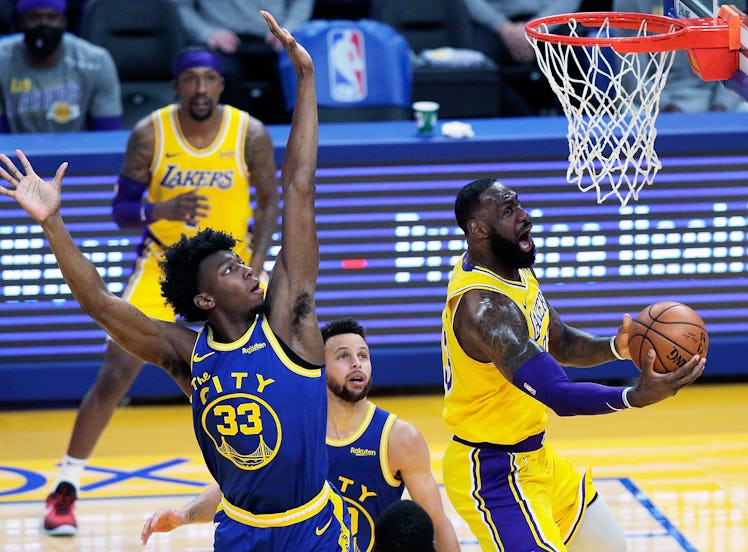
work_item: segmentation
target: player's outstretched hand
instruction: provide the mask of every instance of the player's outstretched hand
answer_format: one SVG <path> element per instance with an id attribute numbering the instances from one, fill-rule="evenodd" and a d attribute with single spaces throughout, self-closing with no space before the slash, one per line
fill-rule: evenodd
<path id="1" fill-rule="evenodd" d="M 60 207 L 62 178 L 68 166 L 67 162 L 62 163 L 57 170 L 54 179 L 49 182 L 43 181 L 35 172 L 29 161 L 21 150 L 15 150 L 24 171 L 22 173 L 5 154 L 0 154 L 0 160 L 5 166 L 0 165 L 0 176 L 9 183 L 10 187 L 0 186 L 0 194 L 13 198 L 33 219 L 40 223 L 44 222 L 47 218 L 58 213 Z"/>
<path id="2" fill-rule="evenodd" d="M 176 510 L 166 509 L 160 509 L 153 514 L 146 520 L 141 533 L 141 541 L 144 546 L 152 534 L 156 532 L 169 532 L 185 524 L 185 520 Z"/>
<path id="3" fill-rule="evenodd" d="M 260 11 L 260 13 L 265 20 L 270 31 L 278 40 L 282 45 L 286 51 L 297 73 L 302 74 L 313 70 L 313 65 L 311 57 L 304 47 L 297 43 L 295 39 L 287 29 L 280 27 L 272 15 L 266 11 Z"/>
<path id="4" fill-rule="evenodd" d="M 656 403 L 676 394 L 682 388 L 694 382 L 702 374 L 707 359 L 695 355 L 681 367 L 674 371 L 662 374 L 654 371 L 655 351 L 651 349 L 648 353 L 636 387 L 629 392 L 627 396 L 629 403 L 635 407 L 641 407 Z"/>

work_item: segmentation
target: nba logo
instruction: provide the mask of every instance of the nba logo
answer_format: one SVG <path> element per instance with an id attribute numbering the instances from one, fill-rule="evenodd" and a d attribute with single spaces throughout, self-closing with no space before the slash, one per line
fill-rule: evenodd
<path id="1" fill-rule="evenodd" d="M 353 28 L 331 30 L 328 34 L 328 60 L 330 84 L 330 95 L 334 101 L 350 103 L 363 101 L 367 96 L 367 75 L 364 45 L 364 37 L 361 31 Z"/>

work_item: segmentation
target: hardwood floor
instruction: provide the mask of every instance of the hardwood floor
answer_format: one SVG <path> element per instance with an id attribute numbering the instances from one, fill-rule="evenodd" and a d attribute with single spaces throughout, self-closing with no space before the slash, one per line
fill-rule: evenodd
<path id="1" fill-rule="evenodd" d="M 748 550 L 748 383 L 736 384 L 698 384 L 681 392 L 677 397 L 651 407 L 608 416 L 565 418 L 551 417 L 547 441 L 581 468 L 591 464 L 598 488 L 625 530 L 631 551 L 681 551 L 716 552 Z M 176 406 L 120 407 L 98 446 L 82 483 L 83 491 L 76 510 L 80 531 L 75 538 L 52 538 L 42 534 L 43 501 L 56 474 L 56 465 L 65 449 L 76 411 L 72 410 L 2 411 L 0 420 L 0 552 L 53 551 L 203 551 L 212 549 L 212 524 L 186 526 L 170 534 L 156 534 L 144 549 L 138 539 L 145 516 L 157 508 L 179 506 L 211 482 L 192 434 L 189 405 Z M 415 396 L 374 396 L 374 402 L 420 427 L 431 446 L 434 475 L 441 481 L 441 457 L 449 436 L 440 419 L 441 397 L 437 395 Z M 444 498 L 466 552 L 478 551 L 475 540 Z"/>

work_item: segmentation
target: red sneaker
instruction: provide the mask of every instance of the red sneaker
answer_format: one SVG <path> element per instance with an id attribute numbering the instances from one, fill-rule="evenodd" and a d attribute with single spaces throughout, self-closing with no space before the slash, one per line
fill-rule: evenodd
<path id="1" fill-rule="evenodd" d="M 47 512 L 44 521 L 44 529 L 46 534 L 54 536 L 74 536 L 77 532 L 77 523 L 74 515 L 75 503 L 77 499 L 76 490 L 74 486 L 66 482 L 61 482 L 54 491 L 46 499 L 46 508 Z"/>

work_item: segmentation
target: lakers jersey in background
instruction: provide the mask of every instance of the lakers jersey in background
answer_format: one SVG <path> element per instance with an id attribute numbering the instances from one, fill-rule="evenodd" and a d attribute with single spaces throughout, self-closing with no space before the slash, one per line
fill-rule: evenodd
<path id="1" fill-rule="evenodd" d="M 250 178 L 244 153 L 246 135 L 249 118 L 248 114 L 227 105 L 222 106 L 222 119 L 219 130 L 213 142 L 204 148 L 196 148 L 189 144 L 181 131 L 177 116 L 178 105 L 169 105 L 152 113 L 155 131 L 154 155 L 150 171 L 152 175 L 147 198 L 150 202 L 164 201 L 183 193 L 194 190 L 207 197 L 210 208 L 205 218 L 199 218 L 198 226 L 189 226 L 180 221 L 159 220 L 149 225 L 148 231 L 162 244 L 167 245 L 177 242 L 182 233 L 190 237 L 200 229 L 210 227 L 228 233 L 248 246 L 247 234 L 252 214 L 250 203 Z"/>

